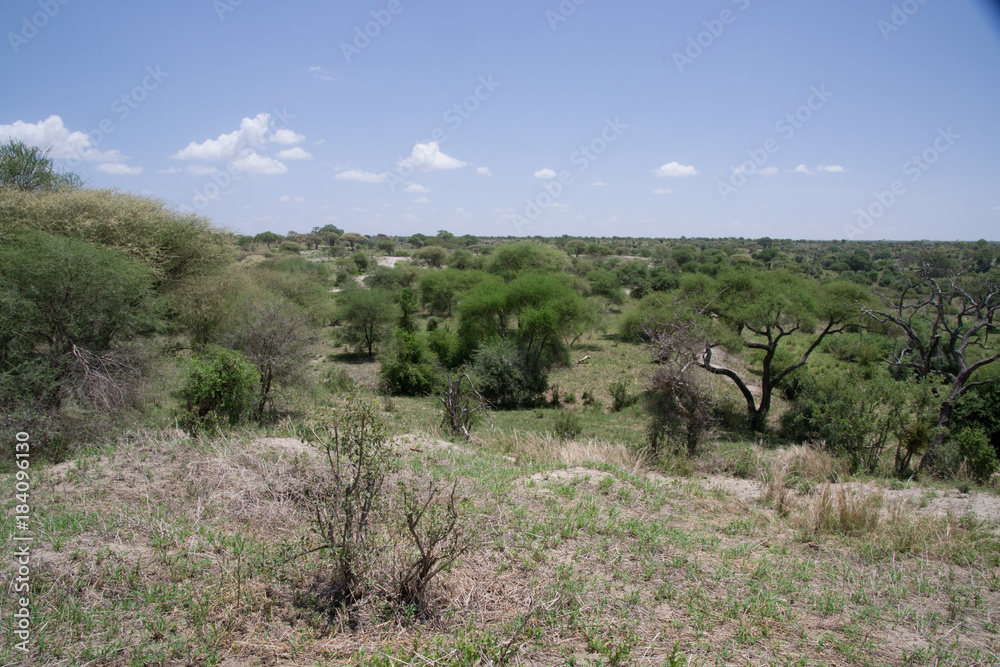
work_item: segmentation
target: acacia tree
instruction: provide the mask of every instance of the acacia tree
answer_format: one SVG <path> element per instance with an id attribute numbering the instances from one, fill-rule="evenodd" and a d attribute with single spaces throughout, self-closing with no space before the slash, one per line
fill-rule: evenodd
<path id="1" fill-rule="evenodd" d="M 815 281 L 781 270 L 763 272 L 750 269 L 731 271 L 714 280 L 701 276 L 694 276 L 681 288 L 686 304 L 679 312 L 675 309 L 675 318 L 693 320 L 698 326 L 684 329 L 697 365 L 710 373 L 726 377 L 734 383 L 747 403 L 749 425 L 753 431 L 763 430 L 771 405 L 773 392 L 784 380 L 807 363 L 808 359 L 826 336 L 840 333 L 858 320 L 859 304 L 868 298 L 867 292 L 859 285 L 843 282 L 821 285 Z M 733 353 L 750 352 L 751 372 L 760 377 L 759 400 L 751 388 L 749 377 L 716 361 L 716 352 L 719 347 Z M 795 357 L 788 350 L 788 341 L 792 335 L 809 336 L 805 351 Z M 653 338 L 664 349 L 673 335 L 668 327 L 661 327 L 661 333 Z"/>
<path id="2" fill-rule="evenodd" d="M 881 308 L 864 308 L 863 313 L 876 322 L 893 326 L 901 332 L 904 344 L 886 360 L 895 367 L 907 369 L 918 378 L 939 378 L 948 388 L 939 408 L 938 421 L 939 430 L 931 440 L 920 464 L 921 470 L 932 467 L 936 461 L 938 448 L 945 441 L 957 401 L 972 388 L 996 382 L 999 378 L 983 378 L 977 373 L 1000 358 L 1000 351 L 987 345 L 989 333 L 995 331 L 994 318 L 1000 308 L 1000 271 L 971 276 L 943 269 L 934 262 L 926 262 L 904 276 L 904 285 L 897 295 L 877 294 Z"/>
<path id="3" fill-rule="evenodd" d="M 0 186 L 6 186 L 25 191 L 53 190 L 61 188 L 74 188 L 82 186 L 82 181 L 78 175 L 70 172 L 62 173 L 57 170 L 52 159 L 48 157 L 49 151 L 33 146 L 29 146 L 20 140 L 10 140 L 0 145 Z"/>
<path id="4" fill-rule="evenodd" d="M 339 298 L 341 306 L 336 318 L 343 324 L 343 338 L 349 344 L 354 345 L 357 349 L 366 350 L 369 356 L 373 356 L 376 345 L 389 339 L 399 316 L 399 311 L 390 292 L 376 289 L 354 288 L 340 292 Z"/>

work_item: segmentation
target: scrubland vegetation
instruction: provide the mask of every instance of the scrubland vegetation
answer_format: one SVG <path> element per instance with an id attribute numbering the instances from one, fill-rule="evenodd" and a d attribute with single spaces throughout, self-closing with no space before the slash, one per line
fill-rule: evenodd
<path id="1" fill-rule="evenodd" d="M 32 652 L 18 652 L 6 617 L 2 664 L 314 664 L 433 665 L 996 664 L 1000 653 L 1000 500 L 997 475 L 1000 435 L 1000 354 L 994 317 L 1000 304 L 1000 245 L 994 243 L 801 241 L 762 239 L 520 239 L 453 236 L 368 237 L 333 227 L 243 237 L 129 192 L 85 189 L 72 175 L 55 174 L 44 155 L 9 144 L 0 153 L 0 419 L 7 437 L 27 431 L 32 442 Z M 13 490 L 5 500 L 7 543 L 13 534 Z M 13 454 L 7 447 L 1 465 L 13 480 Z M 0 570 L 9 584 L 16 570 L 7 559 Z"/>

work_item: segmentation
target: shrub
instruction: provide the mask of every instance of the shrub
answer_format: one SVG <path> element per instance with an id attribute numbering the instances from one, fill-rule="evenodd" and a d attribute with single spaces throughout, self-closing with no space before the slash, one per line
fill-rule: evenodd
<path id="1" fill-rule="evenodd" d="M 694 374 L 689 368 L 666 364 L 657 369 L 652 378 L 646 394 L 645 408 L 651 419 L 649 427 L 650 449 L 657 455 L 665 441 L 674 441 L 676 450 L 682 450 L 689 456 L 695 455 L 699 447 L 709 435 L 712 424 L 712 399 L 710 391 L 703 378 Z"/>
<path id="2" fill-rule="evenodd" d="M 513 342 L 502 340 L 484 345 L 475 353 L 472 366 L 472 374 L 476 381 L 476 386 L 485 398 L 495 406 L 504 408 L 530 405 L 536 402 L 539 395 L 544 392 L 547 386 L 547 377 L 541 373 L 532 373 L 524 362 L 522 354 Z"/>
<path id="3" fill-rule="evenodd" d="M 630 383 L 623 381 L 614 381 L 609 386 L 609 392 L 612 398 L 612 404 L 611 408 L 612 412 L 619 412 L 636 403 L 639 397 L 630 395 Z"/>
<path id="4" fill-rule="evenodd" d="M 430 352 L 425 342 L 412 333 L 398 329 L 395 336 L 395 343 L 392 349 L 383 359 L 379 374 L 381 390 L 397 395 L 422 396 L 431 393 L 439 382 L 438 374 L 431 360 Z"/>
<path id="5" fill-rule="evenodd" d="M 212 431 L 221 419 L 227 420 L 230 425 L 235 425 L 253 409 L 260 383 L 260 372 L 242 353 L 210 344 L 205 351 L 188 362 L 187 379 L 181 395 L 186 402 L 187 411 L 184 417 L 184 428 L 194 436 L 202 427 Z"/>
<path id="6" fill-rule="evenodd" d="M 335 573 L 331 592 L 332 602 L 357 602 L 369 583 L 368 578 L 379 552 L 373 528 L 386 506 L 382 491 L 385 477 L 398 466 L 398 455 L 392 444 L 387 424 L 373 401 L 351 395 L 341 414 L 315 420 L 299 428 L 299 434 L 302 439 L 320 444 L 324 449 L 330 469 L 330 477 L 313 480 L 314 526 L 330 554 Z"/>
<path id="7" fill-rule="evenodd" d="M 261 416 L 272 398 L 272 391 L 277 386 L 288 387 L 305 385 L 308 380 L 308 362 L 316 333 L 308 316 L 297 306 L 279 297 L 260 297 L 249 295 L 240 302 L 233 316 L 217 337 L 225 346 L 240 352 L 259 369 L 260 386 L 256 410 Z"/>
<path id="8" fill-rule="evenodd" d="M 571 440 L 577 438 L 582 432 L 582 425 L 578 416 L 573 411 L 561 411 L 556 416 L 554 420 L 553 427 L 556 434 L 561 440 Z"/>
<path id="9" fill-rule="evenodd" d="M 958 445 L 958 451 L 965 461 L 971 474 L 979 483 L 985 483 L 996 471 L 999 465 L 996 453 L 991 444 L 985 432 L 980 429 L 971 429 L 967 428 L 960 431 L 955 438 Z"/>

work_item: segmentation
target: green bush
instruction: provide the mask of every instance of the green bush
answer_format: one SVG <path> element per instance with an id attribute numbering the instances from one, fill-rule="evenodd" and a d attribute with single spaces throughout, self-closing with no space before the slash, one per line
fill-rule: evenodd
<path id="1" fill-rule="evenodd" d="M 494 406 L 505 408 L 533 405 L 547 388 L 547 377 L 542 373 L 532 373 L 524 362 L 522 353 L 512 341 L 497 341 L 483 346 L 475 353 L 472 368 L 475 385 L 483 396 Z"/>
<path id="2" fill-rule="evenodd" d="M 630 390 L 630 383 L 623 381 L 614 381 L 609 386 L 609 392 L 612 398 L 612 404 L 611 408 L 612 412 L 619 412 L 632 405 L 637 402 L 638 396 L 631 395 Z"/>
<path id="3" fill-rule="evenodd" d="M 439 377 L 426 344 L 422 339 L 401 329 L 396 331 L 394 347 L 383 359 L 379 373 L 380 389 L 393 395 L 421 396 L 430 394 L 440 382 Z"/>
<path id="4" fill-rule="evenodd" d="M 968 466 L 969 471 L 978 482 L 985 483 L 996 472 L 999 464 L 997 456 L 987 436 L 982 430 L 966 428 L 958 432 L 955 438 L 958 445 L 958 451 Z"/>
<path id="5" fill-rule="evenodd" d="M 578 416 L 573 411 L 561 411 L 556 415 L 553 425 L 556 435 L 562 440 L 571 440 L 577 438 L 582 432 L 582 425 Z"/>
<path id="6" fill-rule="evenodd" d="M 186 403 L 185 428 L 194 436 L 201 428 L 214 426 L 219 420 L 224 419 L 231 425 L 237 425 L 253 408 L 260 384 L 260 373 L 251 361 L 237 351 L 211 345 L 187 363 L 187 380 L 180 394 Z"/>

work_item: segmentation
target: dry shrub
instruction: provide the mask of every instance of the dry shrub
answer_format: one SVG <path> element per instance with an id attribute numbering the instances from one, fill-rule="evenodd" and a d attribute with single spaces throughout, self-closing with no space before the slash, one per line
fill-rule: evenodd
<path id="1" fill-rule="evenodd" d="M 561 440 L 549 434 L 540 435 L 515 431 L 511 433 L 498 433 L 486 440 L 487 444 L 519 460 L 525 459 L 545 464 L 559 465 L 557 464 L 574 465 L 589 463 L 601 463 L 632 470 L 637 469 L 643 465 L 644 459 L 641 454 L 631 451 L 625 444 L 594 439 L 584 441 L 568 440 Z"/>
<path id="2" fill-rule="evenodd" d="M 811 507 L 803 515 L 803 527 L 811 536 L 826 533 L 853 536 L 859 536 L 873 533 L 879 525 L 881 512 L 884 505 L 884 498 L 881 492 L 870 492 L 863 489 L 849 489 L 841 485 L 835 489 L 827 482 Z"/>

